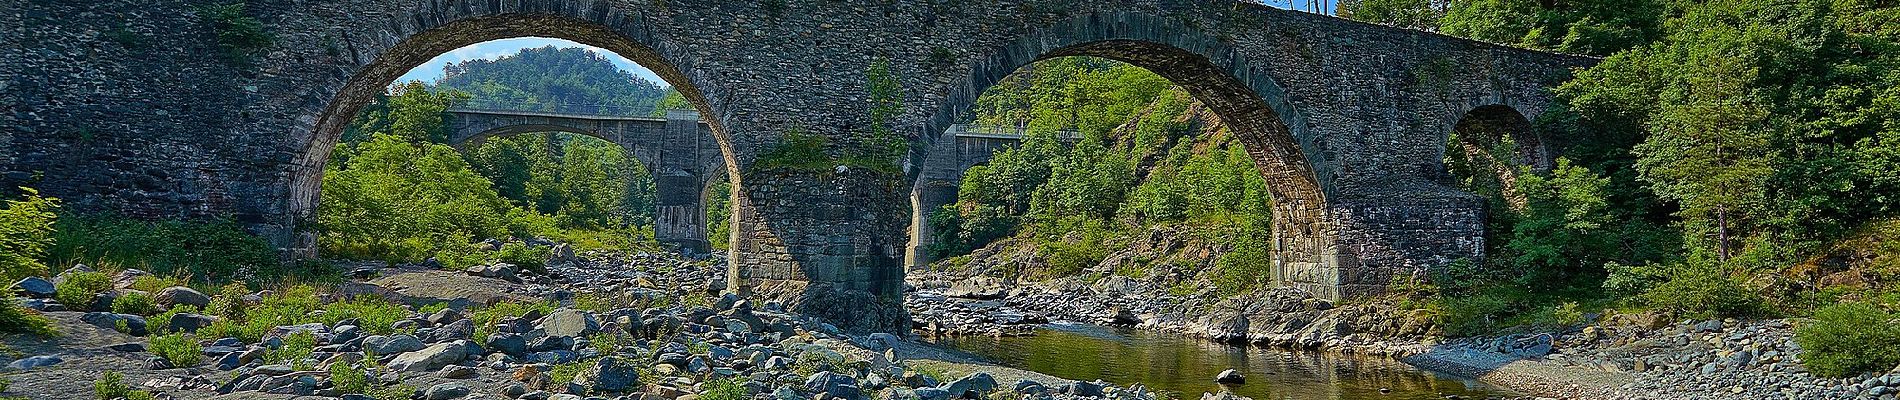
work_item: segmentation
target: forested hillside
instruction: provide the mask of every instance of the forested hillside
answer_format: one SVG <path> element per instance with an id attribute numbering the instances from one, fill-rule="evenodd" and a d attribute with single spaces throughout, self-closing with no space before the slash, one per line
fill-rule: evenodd
<path id="1" fill-rule="evenodd" d="M 492 138 L 461 153 L 446 145 L 441 111 L 451 107 L 637 115 L 651 115 L 671 91 L 620 70 L 602 56 L 580 48 L 549 47 L 524 49 L 514 55 L 491 60 L 478 59 L 445 66 L 445 78 L 432 84 L 413 82 L 400 84 L 365 110 L 350 127 L 328 166 L 319 216 L 322 249 L 330 256 L 416 262 L 431 257 L 451 265 L 470 264 L 494 257 L 529 257 L 511 254 L 489 255 L 470 243 L 493 238 L 543 236 L 560 238 L 587 246 L 626 247 L 651 239 L 653 184 L 651 174 L 618 145 L 590 137 L 561 133 L 544 133 Z"/>

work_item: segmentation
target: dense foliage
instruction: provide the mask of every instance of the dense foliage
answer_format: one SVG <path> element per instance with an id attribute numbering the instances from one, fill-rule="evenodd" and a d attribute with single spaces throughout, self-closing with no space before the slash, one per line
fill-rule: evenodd
<path id="1" fill-rule="evenodd" d="M 453 268 L 502 259 L 531 268 L 540 265 L 527 250 L 477 247 L 470 243 L 490 239 L 551 237 L 589 248 L 628 248 L 651 238 L 653 176 L 619 145 L 590 137 L 564 133 L 527 134 L 486 139 L 463 154 L 446 144 L 443 110 L 455 107 L 640 115 L 665 112 L 655 106 L 686 107 L 678 94 L 622 71 L 605 58 L 582 48 L 531 48 L 493 60 L 473 60 L 446 66 L 446 77 L 432 85 L 416 82 L 399 84 L 358 115 L 326 167 L 323 197 L 318 215 L 322 249 L 331 256 L 417 262 L 431 257 Z"/>
<path id="2" fill-rule="evenodd" d="M 1900 216 L 1900 201 L 1884 194 L 1900 189 L 1900 176 L 1892 167 L 1900 157 L 1900 4 L 1862 0 L 1707 1 L 1613 0 L 1546 2 L 1527 0 L 1468 0 L 1458 1 L 1364 0 L 1343 9 L 1349 17 L 1534 48 L 1607 56 L 1601 64 L 1581 71 L 1557 92 L 1566 101 L 1537 126 L 1546 136 L 1579 138 L 1561 150 L 1581 171 L 1530 175 L 1570 180 L 1557 200 L 1598 211 L 1569 213 L 1593 217 L 1548 219 L 1536 204 L 1512 211 L 1513 228 L 1493 251 L 1510 259 L 1471 269 L 1483 273 L 1518 267 L 1517 276 L 1568 270 L 1583 279 L 1557 281 L 1573 292 L 1587 292 L 1600 280 L 1601 295 L 1519 296 L 1531 303 L 1550 305 L 1566 299 L 1647 307 L 1688 317 L 1782 314 L 1802 315 L 1842 299 L 1891 298 L 1898 281 L 1885 255 L 1895 249 L 1889 221 Z M 1896 305 L 1890 301 L 1827 310 L 1825 326 Z M 1815 368 L 1817 373 L 1837 376 L 1873 367 Z M 1524 307 L 1502 307 L 1504 315 L 1531 313 Z M 1819 360 L 1820 364 L 1857 365 L 1847 361 Z M 1622 243 L 1602 242 L 1605 230 Z"/>
<path id="3" fill-rule="evenodd" d="M 58 199 L 40 196 L 35 190 L 22 188 L 24 195 L 20 200 L 6 199 L 0 209 L 0 281 L 13 282 L 25 277 L 45 275 L 47 267 L 42 259 L 53 244 L 54 236 L 55 211 L 59 207 Z"/>
<path id="4" fill-rule="evenodd" d="M 1131 65 L 1101 59 L 1074 57 L 1039 62 L 1005 79 L 977 100 L 977 124 L 1026 128 L 1029 136 L 1019 145 L 999 151 L 989 163 L 968 169 L 960 186 L 957 203 L 931 213 L 929 220 L 937 233 L 935 253 L 939 257 L 961 254 L 1007 237 L 1021 236 L 1035 242 L 1046 266 L 1029 275 L 1064 275 L 1095 265 L 1108 253 L 1109 245 L 1157 225 L 1188 225 L 1219 234 L 1231 247 L 1263 249 L 1270 198 L 1253 162 L 1230 134 L 1203 120 L 1207 114 L 1183 91 L 1154 73 Z M 1267 255 L 1262 251 L 1220 260 L 1223 270 L 1235 271 L 1224 290 L 1237 291 L 1253 285 L 1265 274 Z"/>

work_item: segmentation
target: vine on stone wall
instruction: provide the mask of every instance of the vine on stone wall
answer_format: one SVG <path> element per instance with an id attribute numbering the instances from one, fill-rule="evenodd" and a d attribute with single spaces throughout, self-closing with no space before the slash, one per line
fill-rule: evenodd
<path id="1" fill-rule="evenodd" d="M 199 16 L 206 19 L 213 27 L 217 35 L 217 42 L 222 56 L 229 62 L 241 65 L 250 65 L 270 47 L 274 44 L 275 37 L 265 30 L 263 22 L 245 14 L 245 4 L 241 2 L 218 5 L 199 6 L 196 11 Z"/>

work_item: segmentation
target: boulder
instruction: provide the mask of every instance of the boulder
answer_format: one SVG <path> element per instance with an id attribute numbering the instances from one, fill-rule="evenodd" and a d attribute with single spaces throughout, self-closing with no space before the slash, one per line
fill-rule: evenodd
<path id="1" fill-rule="evenodd" d="M 537 322 L 537 328 L 543 331 L 548 337 L 584 337 L 599 332 L 600 326 L 593 315 L 586 311 L 570 309 L 562 309 L 551 313 Z"/>
<path id="2" fill-rule="evenodd" d="M 446 400 L 457 399 L 466 396 L 472 392 L 470 388 L 460 383 L 451 382 L 434 385 L 426 390 L 423 396 L 425 400 Z"/>
<path id="3" fill-rule="evenodd" d="M 23 370 L 51 366 L 64 362 L 64 360 L 56 356 L 34 356 L 17 360 L 12 362 L 7 365 L 8 369 L 19 370 Z"/>
<path id="4" fill-rule="evenodd" d="M 980 398 L 996 389 L 997 383 L 991 375 L 981 372 L 977 372 L 944 385 L 945 390 L 954 396 L 975 399 Z"/>
<path id="5" fill-rule="evenodd" d="M 466 346 L 460 343 L 439 343 L 420 350 L 400 354 L 387 364 L 391 370 L 406 372 L 424 372 L 437 370 L 460 361 L 467 357 Z"/>
<path id="6" fill-rule="evenodd" d="M 405 334 L 399 334 L 392 336 L 370 336 L 364 339 L 362 345 L 365 350 L 377 355 L 383 355 L 407 353 L 423 349 L 425 345 L 421 340 L 413 336 Z"/>
<path id="7" fill-rule="evenodd" d="M 805 383 L 805 389 L 810 392 L 827 394 L 831 397 L 846 399 L 854 399 L 861 396 L 855 379 L 849 376 L 838 374 L 828 371 L 822 371 L 810 375 Z"/>
<path id="8" fill-rule="evenodd" d="M 184 313 L 176 314 L 170 319 L 167 328 L 169 332 L 176 332 L 195 333 L 200 329 L 210 326 L 219 319 L 216 317 L 200 314 Z"/>
<path id="9" fill-rule="evenodd" d="M 428 341 L 432 343 L 449 342 L 459 340 L 467 340 L 472 338 L 474 331 L 474 326 L 472 321 L 468 319 L 461 319 L 436 328 L 430 332 Z"/>
<path id="10" fill-rule="evenodd" d="M 12 289 L 17 293 L 29 298 L 40 299 L 46 299 L 53 298 L 56 293 L 56 285 L 52 282 L 43 278 L 37 277 L 26 277 L 17 282 L 12 285 Z"/>
<path id="11" fill-rule="evenodd" d="M 82 316 L 81 321 L 105 329 L 109 329 L 136 336 L 144 336 L 148 334 L 146 322 L 144 318 L 136 315 L 111 313 L 107 312 L 90 312 Z M 122 331 L 120 325 L 124 326 Z"/>
<path id="12" fill-rule="evenodd" d="M 175 286 L 162 289 L 155 295 L 154 300 L 160 307 L 167 310 L 178 305 L 188 305 L 196 307 L 201 310 L 208 308 L 212 300 L 209 296 L 190 288 L 181 286 Z"/>
<path id="13" fill-rule="evenodd" d="M 615 357 L 606 357 L 599 359 L 590 367 L 578 374 L 576 381 L 591 390 L 592 393 L 616 393 L 628 391 L 635 388 L 639 379 L 639 374 L 635 366 L 631 363 L 622 361 Z"/>
<path id="14" fill-rule="evenodd" d="M 529 350 L 525 338 L 518 334 L 510 333 L 495 333 L 489 335 L 487 341 L 483 344 L 488 349 L 513 356 L 520 356 L 524 354 Z"/>
<path id="15" fill-rule="evenodd" d="M 1215 376 L 1215 383 L 1234 385 L 1245 384 L 1245 377 L 1235 369 L 1226 369 Z"/>
<path id="16" fill-rule="evenodd" d="M 462 379 L 477 377 L 478 372 L 475 368 L 459 365 L 448 365 L 438 372 L 436 376 L 449 379 Z"/>

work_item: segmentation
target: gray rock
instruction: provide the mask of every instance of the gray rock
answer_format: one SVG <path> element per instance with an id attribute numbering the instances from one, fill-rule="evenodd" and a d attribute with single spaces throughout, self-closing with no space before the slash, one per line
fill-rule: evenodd
<path id="1" fill-rule="evenodd" d="M 201 310 L 207 309 L 212 299 L 208 296 L 191 288 L 180 286 L 174 286 L 162 289 L 154 297 L 155 302 L 166 310 L 178 305 L 188 305 L 196 307 Z"/>
<path id="2" fill-rule="evenodd" d="M 14 361 L 8 364 L 7 367 L 14 370 L 23 370 L 51 366 L 61 363 L 64 361 L 61 357 L 47 355 L 45 356 L 37 356 L 29 357 Z"/>
<path id="3" fill-rule="evenodd" d="M 467 357 L 466 346 L 460 343 L 439 343 L 420 350 L 400 354 L 387 364 L 392 370 L 406 372 L 424 372 L 438 370 L 448 365 L 456 363 Z"/>
<path id="4" fill-rule="evenodd" d="M 631 363 L 625 362 L 615 357 L 606 357 L 599 359 L 590 367 L 578 374 L 576 381 L 589 389 L 594 393 L 615 393 L 624 392 L 634 388 L 638 384 L 639 374 L 635 366 Z"/>
<path id="5" fill-rule="evenodd" d="M 993 377 L 983 372 L 977 372 L 960 379 L 950 382 L 943 388 L 954 396 L 976 399 L 995 390 L 998 385 Z"/>
<path id="6" fill-rule="evenodd" d="M 101 312 L 91 312 L 82 316 L 81 320 L 89 324 L 105 329 L 118 330 L 122 322 L 124 326 L 124 333 L 136 336 L 144 336 L 149 334 L 145 319 L 136 315 Z"/>
<path id="7" fill-rule="evenodd" d="M 54 297 L 56 293 L 56 287 L 54 283 L 43 278 L 37 277 L 26 277 L 13 284 L 12 289 L 16 292 L 29 298 L 42 299 L 48 299 Z"/>
<path id="8" fill-rule="evenodd" d="M 424 400 L 450 400 L 466 396 L 472 392 L 470 388 L 460 383 L 455 383 L 451 382 L 434 385 L 426 390 L 424 396 Z"/>
<path id="9" fill-rule="evenodd" d="M 823 371 L 812 374 L 805 382 L 805 389 L 810 392 L 817 393 L 824 393 L 830 396 L 845 399 L 854 399 L 860 397 L 856 380 L 849 376 L 833 373 L 829 371 Z"/>
<path id="10" fill-rule="evenodd" d="M 1215 378 L 1215 382 L 1222 384 L 1239 385 L 1245 383 L 1245 377 L 1235 369 L 1226 369 L 1218 374 Z"/>
<path id="11" fill-rule="evenodd" d="M 489 335 L 487 340 L 484 346 L 488 349 L 513 356 L 520 356 L 526 353 L 528 350 L 527 342 L 521 335 L 512 333 L 494 333 Z"/>
<path id="12" fill-rule="evenodd" d="M 451 379 L 460 379 L 471 378 L 477 376 L 478 372 L 475 368 L 459 365 L 448 365 L 438 372 L 436 376 Z"/>
<path id="13" fill-rule="evenodd" d="M 591 313 L 581 310 L 564 309 L 555 311 L 537 322 L 537 329 L 543 330 L 549 337 L 584 337 L 599 331 L 600 326 Z"/>
<path id="14" fill-rule="evenodd" d="M 428 341 L 432 343 L 448 342 L 459 340 L 467 340 L 473 338 L 474 326 L 472 321 L 464 318 L 449 323 L 435 329 L 430 332 Z"/>
<path id="15" fill-rule="evenodd" d="M 171 332 L 176 332 L 195 333 L 199 330 L 209 326 L 216 322 L 219 318 L 200 314 L 184 313 L 173 315 L 167 328 Z"/>
<path id="16" fill-rule="evenodd" d="M 424 349 L 426 345 L 419 339 L 413 336 L 405 334 L 399 334 L 392 336 L 370 336 L 364 339 L 362 346 L 366 350 L 380 356 L 385 355 L 406 353 Z"/>

